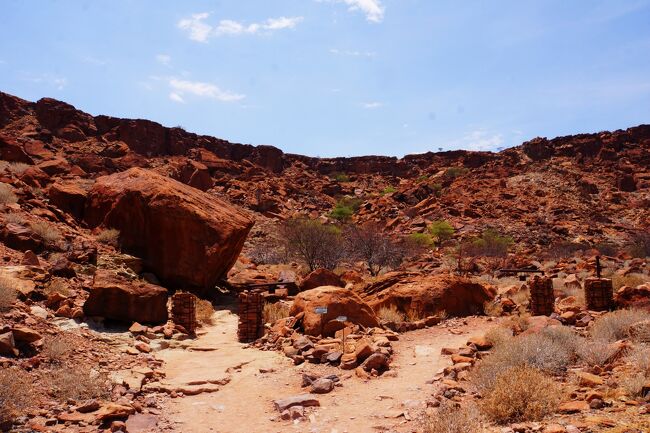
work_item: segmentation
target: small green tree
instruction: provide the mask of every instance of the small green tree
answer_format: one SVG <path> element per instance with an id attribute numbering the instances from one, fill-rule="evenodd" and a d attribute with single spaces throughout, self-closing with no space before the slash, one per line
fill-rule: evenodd
<path id="1" fill-rule="evenodd" d="M 329 216 L 341 222 L 345 222 L 349 220 L 358 210 L 363 200 L 355 197 L 343 197 L 337 202 L 335 206 L 330 213 Z"/>
<path id="2" fill-rule="evenodd" d="M 417 246 L 424 248 L 429 248 L 433 246 L 434 242 L 430 234 L 417 232 L 409 234 L 407 238 L 409 242 Z"/>
<path id="3" fill-rule="evenodd" d="M 448 221 L 444 220 L 437 220 L 432 222 L 428 229 L 429 229 L 429 232 L 436 242 L 439 244 L 443 243 L 448 240 L 452 237 L 455 231 L 452 225 Z"/>

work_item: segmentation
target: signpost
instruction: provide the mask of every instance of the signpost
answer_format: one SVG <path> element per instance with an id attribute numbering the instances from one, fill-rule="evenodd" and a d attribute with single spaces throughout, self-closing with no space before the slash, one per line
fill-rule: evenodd
<path id="1" fill-rule="evenodd" d="M 349 333 L 348 329 L 344 324 L 344 328 L 342 328 L 342 353 L 346 353 L 346 340 L 347 336 Z M 339 322 L 343 323 L 347 321 L 347 316 L 338 316 L 335 320 Z"/>
<path id="2" fill-rule="evenodd" d="M 320 324 L 321 322 L 321 336 L 324 337 L 323 333 L 324 327 L 323 315 L 327 314 L 328 309 L 327 306 L 317 306 L 319 307 L 315 307 L 314 312 L 319 315 L 321 315 Z"/>

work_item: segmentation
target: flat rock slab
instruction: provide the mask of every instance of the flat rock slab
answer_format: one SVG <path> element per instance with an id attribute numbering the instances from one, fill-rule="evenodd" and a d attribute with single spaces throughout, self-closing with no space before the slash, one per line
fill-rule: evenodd
<path id="1" fill-rule="evenodd" d="M 145 414 L 137 413 L 134 415 L 130 416 L 126 422 L 127 431 L 130 433 L 145 433 L 155 431 L 157 431 L 158 417 L 150 414 Z"/>
<path id="2" fill-rule="evenodd" d="M 220 390 L 220 386 L 212 384 L 196 385 L 178 385 L 153 382 L 155 383 L 146 384 L 143 388 L 143 390 L 148 392 L 181 393 L 185 395 L 196 395 L 206 393 L 212 393 Z"/>
<path id="3" fill-rule="evenodd" d="M 291 407 L 296 406 L 308 407 L 315 406 L 320 406 L 320 403 L 316 396 L 312 394 L 302 394 L 300 395 L 294 396 L 276 400 L 274 400 L 274 404 L 277 410 L 281 412 Z"/>

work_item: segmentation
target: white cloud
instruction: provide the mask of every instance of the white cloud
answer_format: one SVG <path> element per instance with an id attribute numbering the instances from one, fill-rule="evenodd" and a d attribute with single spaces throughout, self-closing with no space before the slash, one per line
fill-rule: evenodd
<path id="1" fill-rule="evenodd" d="M 211 37 L 227 35 L 233 36 L 238 35 L 249 34 L 268 33 L 279 30 L 295 28 L 303 19 L 303 17 L 288 17 L 270 18 L 263 22 L 247 24 L 232 20 L 222 20 L 214 27 L 203 20 L 209 17 L 209 13 L 200 13 L 179 21 L 178 27 L 188 32 L 190 39 L 201 42 L 206 42 Z"/>
<path id="2" fill-rule="evenodd" d="M 457 148 L 475 151 L 493 151 L 502 146 L 504 142 L 504 138 L 502 134 L 498 133 L 491 133 L 483 129 L 476 129 L 478 130 L 471 131 L 464 135 L 464 137 L 451 143 L 451 148 Z"/>
<path id="3" fill-rule="evenodd" d="M 209 17 L 209 13 L 205 12 L 191 15 L 191 17 L 180 20 L 176 26 L 181 29 L 189 32 L 189 38 L 199 42 L 206 42 L 213 29 L 211 25 L 205 23 L 204 20 Z"/>
<path id="4" fill-rule="evenodd" d="M 161 64 L 165 66 L 170 66 L 171 62 L 172 59 L 170 55 L 164 54 L 160 54 L 156 55 L 156 61 Z"/>
<path id="5" fill-rule="evenodd" d="M 43 84 L 54 87 L 58 90 L 63 90 L 67 84 L 67 79 L 63 77 L 54 76 L 49 74 L 25 74 L 21 77 L 22 80 L 38 84 Z"/>
<path id="6" fill-rule="evenodd" d="M 329 51 L 331 54 L 338 55 L 357 57 L 375 57 L 377 53 L 373 52 L 367 52 L 348 50 L 340 50 L 335 48 L 331 48 Z"/>
<path id="7" fill-rule="evenodd" d="M 224 102 L 234 102 L 239 101 L 245 98 L 245 95 L 222 90 L 215 84 L 196 81 L 183 80 L 171 77 L 173 78 L 169 78 L 168 83 L 172 90 L 169 96 L 171 99 L 177 102 L 185 102 L 184 95 L 188 94 L 201 97 L 218 100 Z"/>
<path id="8" fill-rule="evenodd" d="M 185 103 L 184 99 L 179 94 L 175 92 L 171 92 L 169 95 L 169 98 L 173 101 L 180 103 Z"/>
<path id="9" fill-rule="evenodd" d="M 365 102 L 361 104 L 363 108 L 368 109 L 375 109 L 383 107 L 385 105 L 381 102 L 373 101 L 371 102 Z"/>
<path id="10" fill-rule="evenodd" d="M 367 20 L 371 22 L 379 23 L 383 21 L 385 12 L 385 8 L 382 4 L 381 0 L 315 0 L 318 2 L 333 2 L 344 3 L 349 6 L 349 11 L 360 11 L 365 14 Z"/>

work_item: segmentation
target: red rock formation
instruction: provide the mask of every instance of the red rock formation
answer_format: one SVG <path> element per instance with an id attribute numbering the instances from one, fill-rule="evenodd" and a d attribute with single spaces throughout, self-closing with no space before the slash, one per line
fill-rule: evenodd
<path id="1" fill-rule="evenodd" d="M 119 276 L 114 271 L 98 270 L 95 276 L 90 294 L 83 307 L 85 316 L 97 316 L 120 321 L 146 323 L 163 323 L 167 321 L 167 292 L 165 288 L 137 280 L 131 281 Z"/>
<path id="2" fill-rule="evenodd" d="M 451 316 L 464 316 L 483 313 L 483 306 L 485 302 L 493 299 L 496 294 L 492 289 L 478 283 L 474 283 L 467 279 L 447 274 L 431 275 L 403 272 L 394 272 L 387 274 L 377 281 L 369 284 L 358 291 L 362 298 L 375 309 L 392 306 L 405 313 L 412 311 L 429 316 L 443 311 Z"/>
<path id="3" fill-rule="evenodd" d="M 305 334 L 316 336 L 321 334 L 331 336 L 337 330 L 343 327 L 343 323 L 336 320 L 339 316 L 345 316 L 347 322 L 358 324 L 365 327 L 374 327 L 380 324 L 374 312 L 358 295 L 348 289 L 328 286 L 324 286 L 303 292 L 297 295 L 289 313 L 292 317 L 304 313 L 302 324 Z M 327 311 L 323 315 L 316 312 L 316 307 L 326 307 Z"/>
<path id="4" fill-rule="evenodd" d="M 345 285 L 339 276 L 333 272 L 326 269 L 316 269 L 305 277 L 300 284 L 300 290 L 304 291 L 312 289 L 323 286 L 345 287 Z"/>
<path id="5" fill-rule="evenodd" d="M 84 218 L 91 228 L 102 225 L 120 230 L 120 243 L 126 251 L 143 259 L 146 267 L 156 274 L 165 285 L 206 293 L 211 290 L 233 265 L 242 248 L 247 235 L 253 223 L 244 213 L 223 201 L 186 185 L 148 170 L 134 168 L 127 171 L 99 178 L 89 193 Z"/>

